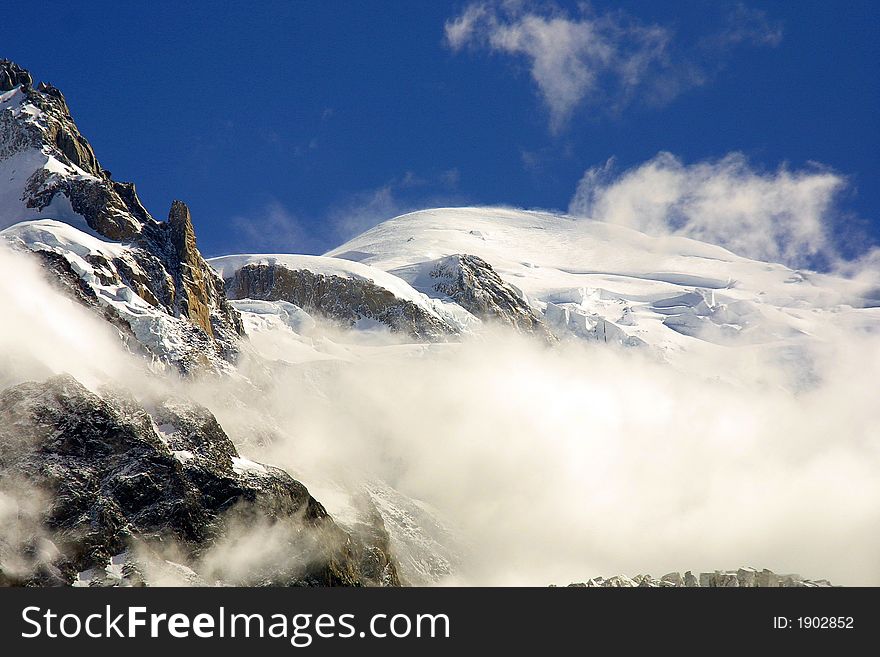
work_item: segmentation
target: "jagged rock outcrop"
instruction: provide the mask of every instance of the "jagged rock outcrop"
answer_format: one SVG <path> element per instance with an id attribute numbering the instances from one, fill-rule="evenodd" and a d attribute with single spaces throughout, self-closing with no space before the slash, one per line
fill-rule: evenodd
<path id="1" fill-rule="evenodd" d="M 193 228 L 189 209 L 182 201 L 174 200 L 169 213 L 168 222 L 171 243 L 174 248 L 178 267 L 174 268 L 177 275 L 176 288 L 183 292 L 180 303 L 180 310 L 190 321 L 204 330 L 209 336 L 213 337 L 213 332 L 210 308 L 212 302 L 211 293 L 218 297 L 218 291 L 213 289 L 211 273 L 204 262 L 196 246 L 195 233 Z"/>
<path id="2" fill-rule="evenodd" d="M 29 72 L 13 62 L 4 59 L 0 61 L 0 93 L 11 90 L 15 87 L 21 85 L 27 87 L 32 86 L 32 78 Z"/>
<path id="3" fill-rule="evenodd" d="M 753 568 L 741 568 L 735 571 L 722 571 L 706 572 L 696 575 L 690 571 L 684 573 L 676 572 L 669 573 L 658 579 L 650 575 L 638 575 L 632 578 L 620 575 L 608 578 L 594 578 L 582 583 L 569 584 L 570 587 L 717 587 L 827 587 L 833 585 L 826 580 L 810 580 L 795 574 L 780 575 L 766 569 L 759 571 Z"/>
<path id="4" fill-rule="evenodd" d="M 373 535 L 354 536 L 341 529 L 305 487 L 282 470 L 243 459 L 209 410 L 175 398 L 157 400 L 146 407 L 123 391 L 105 389 L 100 396 L 89 391 L 71 377 L 63 374 L 41 383 L 23 383 L 0 393 L 0 518 L 5 522 L 0 539 L 0 584 L 71 584 L 87 571 L 105 571 L 114 556 L 132 551 L 173 555 L 205 580 L 237 584 L 314 585 L 398 585 L 399 581 L 380 518 L 375 519 Z M 272 551 L 257 559 L 235 542 L 260 531 L 261 546 Z M 41 500 L 28 509 L 28 500 Z"/>
<path id="5" fill-rule="evenodd" d="M 188 314 L 188 299 L 174 301 L 172 275 L 188 275 L 173 263 L 165 264 L 146 250 L 99 241 L 67 225 L 55 221 L 43 220 L 16 224 L 0 232 L 0 237 L 15 250 L 32 253 L 42 261 L 51 281 L 75 299 L 115 325 L 130 351 L 144 355 L 186 374 L 201 371 L 217 371 L 229 369 L 236 356 L 240 316 L 230 307 L 229 321 L 217 319 L 217 309 L 229 305 L 216 277 L 207 280 L 214 289 L 209 332 Z"/>
<path id="6" fill-rule="evenodd" d="M 188 208 L 180 201 L 173 202 L 167 223 L 155 220 L 142 204 L 132 183 L 118 182 L 99 163 L 90 144 L 79 132 L 62 93 L 52 85 L 41 83 L 34 88 L 30 74 L 6 59 L 0 62 L 0 169 L 9 196 L 19 196 L 20 206 L 7 208 L 8 215 L 0 218 L 0 228 L 22 221 L 51 218 L 74 224 L 78 218 L 92 230 L 109 240 L 126 242 L 128 255 L 99 263 L 116 284 L 126 285 L 160 312 L 188 321 L 196 330 L 181 329 L 192 348 L 177 354 L 174 364 L 186 373 L 200 367 L 215 368 L 236 358 L 238 337 L 244 333 L 239 315 L 226 301 L 222 284 L 199 253 Z M 26 244 L 32 250 L 43 250 L 40 244 Z M 167 360 L 168 354 L 154 354 Z M 149 352 L 156 345 L 145 345 Z"/>
<path id="7" fill-rule="evenodd" d="M 367 280 L 313 272 L 306 269 L 290 269 L 280 264 L 253 263 L 243 266 L 225 281 L 227 298 L 289 302 L 309 312 L 331 320 L 347 328 L 356 327 L 363 319 L 386 325 L 390 330 L 408 335 L 418 340 L 433 341 L 447 339 L 459 332 L 456 328 L 412 301 L 398 297 L 392 291 Z"/>
<path id="8" fill-rule="evenodd" d="M 524 333 L 535 334 L 549 341 L 555 340 L 552 334 L 518 291 L 500 277 L 488 262 L 476 256 L 464 254 L 457 254 L 436 260 L 429 270 L 433 291 L 444 295 L 479 319 L 498 322 L 512 327 Z"/>

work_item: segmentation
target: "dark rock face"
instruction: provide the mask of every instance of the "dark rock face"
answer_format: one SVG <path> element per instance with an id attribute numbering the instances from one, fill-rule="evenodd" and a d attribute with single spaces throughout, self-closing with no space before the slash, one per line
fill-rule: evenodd
<path id="1" fill-rule="evenodd" d="M 430 277 L 437 280 L 432 287 L 435 291 L 445 295 L 480 319 L 503 323 L 525 333 L 536 334 L 550 341 L 554 340 L 552 334 L 517 291 L 497 274 L 488 262 L 476 256 L 464 254 L 457 254 L 438 260 L 430 272 Z"/>
<path id="2" fill-rule="evenodd" d="M 39 507 L 30 535 L 16 546 L 0 544 L 0 584 L 70 584 L 79 572 L 105 567 L 111 557 L 142 543 L 149 549 L 166 549 L 171 544 L 197 572 L 204 567 L 214 548 L 250 531 L 268 532 L 283 558 L 244 566 L 230 572 L 212 567 L 211 578 L 234 584 L 310 585 L 399 585 L 396 569 L 390 557 L 384 527 L 377 526 L 377 534 L 367 540 L 345 533 L 301 484 L 279 469 L 243 460 L 212 414 L 202 407 L 177 399 L 162 399 L 147 409 L 124 392 L 106 390 L 99 396 L 89 391 L 66 374 L 40 383 L 24 383 L 0 392 L 0 493 L 19 491 L 43 496 L 47 503 Z"/>
<path id="3" fill-rule="evenodd" d="M 346 327 L 353 327 L 361 319 L 370 319 L 386 325 L 393 331 L 403 333 L 418 340 L 432 341 L 445 339 L 457 333 L 456 329 L 410 301 L 398 298 L 388 290 L 370 282 L 317 273 L 306 270 L 291 270 L 277 264 L 249 264 L 237 271 L 234 276 L 226 280 L 226 293 L 230 299 L 251 299 L 288 302 L 332 320 Z"/>
<path id="4" fill-rule="evenodd" d="M 30 87 L 32 84 L 32 79 L 29 73 L 13 62 L 4 59 L 0 61 L 0 92 L 8 91 L 19 85 Z"/>
<path id="5" fill-rule="evenodd" d="M 22 84 L 23 103 L 34 108 L 33 114 L 12 109 L 0 112 L 0 161 L 29 150 L 50 155 L 70 169 L 65 173 L 39 168 L 29 177 L 22 191 L 22 200 L 28 208 L 41 212 L 60 195 L 68 199 L 73 210 L 84 218 L 92 229 L 109 239 L 130 243 L 131 260 L 112 262 L 113 275 L 158 309 L 172 316 L 186 319 L 194 326 L 186 340 L 193 344 L 192 357 L 175 364 L 185 373 L 211 364 L 215 360 L 234 361 L 238 353 L 237 342 L 243 331 L 240 316 L 227 302 L 222 282 L 209 267 L 198 250 L 189 210 L 181 201 L 174 201 L 167 222 L 156 221 L 143 206 L 133 184 L 112 180 L 109 172 L 101 167 L 88 141 L 80 134 L 61 92 L 49 84 L 41 83 L 34 89 L 30 74 L 11 62 L 3 61 L 0 65 L 0 90 L 10 90 Z"/>

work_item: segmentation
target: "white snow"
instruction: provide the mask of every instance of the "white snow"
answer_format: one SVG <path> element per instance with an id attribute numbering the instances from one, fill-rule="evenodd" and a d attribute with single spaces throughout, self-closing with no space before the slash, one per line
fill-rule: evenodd
<path id="1" fill-rule="evenodd" d="M 112 242 L 88 233 L 74 226 L 56 220 L 44 219 L 20 223 L 3 231 L 3 235 L 19 238 L 34 250 L 51 250 L 62 254 L 67 253 L 82 257 L 100 255 L 107 258 L 122 257 L 128 252 L 128 247 L 116 242 Z"/>
<path id="2" fill-rule="evenodd" d="M 190 460 L 194 458 L 194 454 L 188 450 L 174 450 L 172 452 L 175 458 L 182 463 L 185 463 Z"/>
<path id="3" fill-rule="evenodd" d="M 170 362 L 179 361 L 192 349 L 186 338 L 184 320 L 170 316 L 161 309 L 150 304 L 129 287 L 123 284 L 104 284 L 99 275 L 99 267 L 104 269 L 103 273 L 117 277 L 118 273 L 111 261 L 115 258 L 125 259 L 132 271 L 140 268 L 131 255 L 131 247 L 99 238 L 72 225 L 54 220 L 45 219 L 18 223 L 0 232 L 0 237 L 12 242 L 22 242 L 29 250 L 54 252 L 65 258 L 77 274 L 93 291 L 101 304 L 112 308 L 129 324 L 137 339 L 154 354 Z M 85 258 L 101 256 L 107 261 L 108 265 L 94 265 Z"/>
<path id="4" fill-rule="evenodd" d="M 293 304 L 283 301 L 270 301 L 247 299 L 230 301 L 230 303 L 240 312 L 247 325 L 245 329 L 249 332 L 283 326 L 300 335 L 308 335 L 316 326 L 315 320 L 305 311 Z"/>
<path id="5" fill-rule="evenodd" d="M 242 457 L 233 457 L 232 459 L 234 471 L 239 474 L 253 474 L 260 475 L 267 474 L 268 472 L 267 468 L 261 464 Z"/>
<path id="6" fill-rule="evenodd" d="M 556 214 L 500 208 L 437 208 L 407 214 L 380 224 L 325 254 L 391 272 L 425 294 L 442 300 L 429 273 L 437 259 L 456 254 L 473 254 L 489 262 L 502 278 L 522 292 L 556 332 L 582 338 L 633 344 L 647 343 L 667 355 L 683 349 L 703 348 L 710 343 L 728 344 L 731 339 L 753 344 L 795 339 L 808 333 L 818 319 L 830 321 L 862 321 L 871 326 L 877 321 L 875 291 L 867 290 L 858 282 L 831 275 L 791 270 L 783 265 L 750 260 L 713 245 L 678 237 L 653 237 L 628 228 Z M 806 320 L 803 310 L 810 309 L 811 318 Z"/>

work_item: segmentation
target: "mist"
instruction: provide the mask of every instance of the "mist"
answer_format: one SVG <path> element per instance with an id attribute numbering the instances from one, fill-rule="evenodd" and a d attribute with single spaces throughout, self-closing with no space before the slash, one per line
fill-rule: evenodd
<path id="1" fill-rule="evenodd" d="M 327 359 L 283 358 L 293 342 L 318 346 L 341 337 L 317 325 L 307 340 L 281 329 L 264 332 L 246 348 L 239 375 L 186 380 L 156 374 L 122 348 L 113 328 L 53 289 L 26 256 L 0 249 L 0 304 L 6 311 L 0 330 L 0 383 L 5 386 L 66 371 L 93 389 L 104 383 L 126 386 L 142 399 L 161 392 L 191 397 L 210 408 L 246 458 L 283 467 L 308 486 L 334 517 L 344 513 L 345 497 L 320 497 L 334 486 L 353 498 L 369 482 L 381 482 L 421 502 L 453 530 L 449 548 L 461 556 L 456 571 L 437 584 L 546 586 L 611 575 L 733 568 L 748 565 L 851 585 L 880 585 L 880 437 L 875 375 L 880 369 L 880 335 L 863 322 L 821 324 L 794 349 L 777 345 L 700 345 L 669 363 L 653 351 L 564 340 L 553 347 L 508 331 L 489 329 L 458 344 L 408 345 L 371 335 L 366 343 L 329 344 Z M 201 560 L 207 571 L 246 572 L 252 556 L 260 562 L 289 558 L 267 531 L 256 552 L 247 533 L 233 535 Z M 8 496 L 1 501 L 3 518 L 15 507 Z"/>
<path id="2" fill-rule="evenodd" d="M 147 371 L 144 362 L 136 359 L 123 348 L 119 333 L 113 326 L 70 298 L 50 283 L 33 255 L 17 252 L 0 242 L 0 304 L 3 314 L 0 324 L 0 389 L 28 380 L 40 380 L 64 372 L 71 374 L 87 387 L 95 389 L 102 383 L 124 381 L 138 371 Z"/>
<path id="3" fill-rule="evenodd" d="M 257 405 L 283 429 L 269 445 L 249 448 L 251 457 L 282 465 L 305 481 L 379 479 L 437 509 L 457 530 L 467 558 L 451 583 L 497 585 L 567 583 L 601 575 L 727 568 L 749 565 L 831 579 L 842 584 L 880 583 L 880 506 L 878 411 L 868 373 L 880 371 L 880 335 L 829 326 L 822 337 L 810 341 L 797 353 L 798 367 L 762 347 L 721 347 L 669 365 L 651 353 L 572 342 L 549 348 L 530 339 L 500 331 L 462 344 L 349 361 L 328 369 L 326 363 L 287 368 Z M 223 426 L 243 437 L 252 421 L 228 417 Z"/>

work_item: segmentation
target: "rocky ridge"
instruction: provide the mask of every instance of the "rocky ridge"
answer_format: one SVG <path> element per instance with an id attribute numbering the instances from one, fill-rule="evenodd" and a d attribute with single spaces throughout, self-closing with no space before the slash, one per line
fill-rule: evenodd
<path id="1" fill-rule="evenodd" d="M 457 328 L 411 301 L 397 296 L 391 291 L 368 280 L 349 278 L 302 269 L 291 269 L 279 263 L 271 264 L 256 263 L 243 266 L 225 281 L 227 297 L 234 300 L 247 299 L 288 302 L 310 313 L 324 317 L 346 328 L 353 328 L 366 321 L 384 325 L 392 331 L 423 341 L 442 341 L 459 333 Z"/>
<path id="2" fill-rule="evenodd" d="M 527 334 L 535 334 L 551 342 L 555 338 L 521 293 L 499 276 L 488 262 L 477 256 L 465 254 L 455 254 L 430 263 L 429 274 L 432 292 L 444 295 L 482 321 L 497 322 Z"/>
<path id="3" fill-rule="evenodd" d="M 143 347 L 186 373 L 200 368 L 219 369 L 236 359 L 238 338 L 244 333 L 239 316 L 226 300 L 223 286 L 199 252 L 189 210 L 180 200 L 173 203 L 166 222 L 156 221 L 143 206 L 132 183 L 115 181 L 107 170 L 100 165 L 89 142 L 80 134 L 61 91 L 46 82 L 35 86 L 29 73 L 14 63 L 4 59 L 0 63 L 0 170 L 9 181 L 3 193 L 13 203 L 0 218 L 0 227 L 22 222 L 44 219 L 61 219 L 81 226 L 108 240 L 125 243 L 125 250 L 115 249 L 115 257 L 96 257 L 93 264 L 100 269 L 101 283 L 127 287 L 157 311 L 191 326 L 179 326 L 188 348 L 171 357 L 156 350 L 156 345 L 147 344 Z M 23 241 L 20 235 L 7 236 L 15 245 L 35 251 L 56 251 L 40 243 Z M 70 274 L 61 260 L 51 258 L 46 262 L 59 278 Z"/>
<path id="4" fill-rule="evenodd" d="M 795 574 L 777 574 L 767 569 L 759 570 L 752 568 L 740 568 L 735 571 L 725 571 L 703 572 L 696 575 L 692 571 L 667 573 L 658 579 L 650 575 L 638 575 L 632 578 L 620 574 L 609 578 L 596 577 L 581 583 L 568 584 L 569 587 L 589 587 L 615 588 L 638 587 L 699 587 L 708 588 L 719 587 L 776 588 L 799 587 L 828 587 L 833 585 L 826 580 L 810 580 Z"/>

